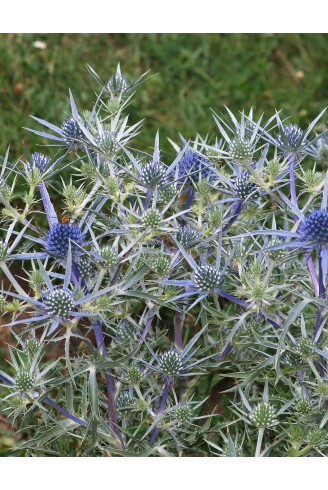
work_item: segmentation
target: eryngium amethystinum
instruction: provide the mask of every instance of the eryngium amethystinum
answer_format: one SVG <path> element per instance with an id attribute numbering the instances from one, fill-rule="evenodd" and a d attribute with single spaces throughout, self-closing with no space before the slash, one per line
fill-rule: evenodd
<path id="1" fill-rule="evenodd" d="M 214 290 L 219 287 L 221 278 L 220 272 L 214 267 L 210 265 L 204 265 L 197 268 L 193 275 L 193 281 L 195 286 L 200 290 L 206 292 Z"/>
<path id="2" fill-rule="evenodd" d="M 314 210 L 307 214 L 304 219 L 299 226 L 298 231 L 300 233 L 302 240 L 312 242 L 318 246 L 326 246 L 328 243 L 328 212 L 324 210 L 318 209 L 319 210 Z"/>
<path id="3" fill-rule="evenodd" d="M 304 147 L 307 144 L 304 140 L 304 134 L 302 130 L 298 126 L 294 124 L 288 124 L 283 126 L 280 132 L 276 136 L 276 143 L 278 147 L 282 149 L 286 153 L 292 153 Z"/>
<path id="4" fill-rule="evenodd" d="M 78 225 L 73 224 L 69 223 L 55 223 L 50 229 L 46 237 L 45 243 L 46 249 L 50 255 L 61 258 L 67 257 L 69 248 L 69 244 L 71 244 L 71 249 L 73 257 L 82 253 L 81 248 L 85 242 L 85 238 L 84 234 Z"/>
<path id="5" fill-rule="evenodd" d="M 49 315 L 58 316 L 63 318 L 67 317 L 67 316 L 74 306 L 74 299 L 71 293 L 62 289 L 58 288 L 52 291 L 45 297 L 44 304 L 46 310 Z"/>
<path id="6" fill-rule="evenodd" d="M 197 182 L 202 179 L 207 179 L 211 181 L 214 179 L 215 175 L 213 171 L 213 166 L 211 162 L 205 157 L 197 153 L 189 148 L 188 147 L 183 156 L 178 164 L 179 168 L 178 176 L 181 179 L 189 178 L 193 181 Z"/>
<path id="7" fill-rule="evenodd" d="M 171 350 L 159 356 L 158 364 L 158 368 L 161 373 L 170 378 L 178 377 L 181 373 L 183 368 L 183 364 L 181 355 L 177 351 Z"/>

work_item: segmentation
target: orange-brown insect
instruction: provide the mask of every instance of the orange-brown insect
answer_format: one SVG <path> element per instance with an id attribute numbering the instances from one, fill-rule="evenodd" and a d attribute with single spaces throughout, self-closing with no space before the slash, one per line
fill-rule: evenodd
<path id="1" fill-rule="evenodd" d="M 71 217 L 68 215 L 63 215 L 60 220 L 60 223 L 63 224 L 69 224 L 71 220 Z"/>

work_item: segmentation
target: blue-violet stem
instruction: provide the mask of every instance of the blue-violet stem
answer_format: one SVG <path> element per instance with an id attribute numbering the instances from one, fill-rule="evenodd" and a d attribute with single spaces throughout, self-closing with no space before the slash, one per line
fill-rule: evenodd
<path id="1" fill-rule="evenodd" d="M 291 153 L 290 158 L 289 164 L 290 182 L 290 187 L 291 201 L 296 207 L 297 205 L 297 199 L 296 188 L 295 169 L 295 155 Z"/>
<path id="2" fill-rule="evenodd" d="M 159 414 L 163 413 L 165 409 L 169 393 L 170 388 L 172 383 L 173 382 L 171 378 L 166 378 L 160 406 L 158 413 Z M 153 431 L 150 438 L 149 445 L 152 447 L 159 431 L 159 429 L 157 425 L 153 430 Z"/>

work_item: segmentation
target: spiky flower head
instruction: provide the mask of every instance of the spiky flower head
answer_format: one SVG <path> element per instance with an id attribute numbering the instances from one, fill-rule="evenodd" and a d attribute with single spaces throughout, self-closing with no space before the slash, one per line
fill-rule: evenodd
<path id="1" fill-rule="evenodd" d="M 328 443 L 327 434 L 326 430 L 324 429 L 316 428 L 312 430 L 307 434 L 307 442 L 310 447 L 318 449 L 326 447 Z"/>
<path id="2" fill-rule="evenodd" d="M 100 250 L 100 254 L 103 260 L 101 263 L 101 266 L 107 268 L 105 269 L 110 269 L 116 265 L 117 265 L 118 261 L 118 259 L 116 251 L 111 246 L 107 245 L 104 245 Z"/>
<path id="3" fill-rule="evenodd" d="M 23 369 L 18 372 L 17 373 L 15 379 L 15 389 L 20 392 L 26 392 L 30 390 L 34 387 L 35 381 L 28 370 L 24 369 Z"/>
<path id="4" fill-rule="evenodd" d="M 209 265 L 203 265 L 198 267 L 196 271 L 194 272 L 193 277 L 193 281 L 195 286 L 200 290 L 205 292 L 209 292 L 214 290 L 218 288 L 220 284 L 221 279 L 221 275 L 219 271 L 216 267 Z"/>
<path id="5" fill-rule="evenodd" d="M 182 371 L 183 367 L 183 361 L 181 355 L 173 349 L 160 355 L 158 362 L 158 368 L 161 373 L 165 376 L 170 378 L 174 378 L 180 375 Z"/>
<path id="6" fill-rule="evenodd" d="M 117 399 L 116 406 L 118 412 L 121 417 L 125 415 L 132 409 L 135 407 L 136 401 L 135 397 L 127 392 L 123 392 L 122 394 L 121 392 Z"/>
<path id="7" fill-rule="evenodd" d="M 73 309 L 74 305 L 74 298 L 70 292 L 59 288 L 52 290 L 45 298 L 44 305 L 46 310 L 49 315 L 58 316 L 64 318 L 68 316 L 69 312 Z"/>
<path id="8" fill-rule="evenodd" d="M 276 143 L 279 148 L 286 154 L 297 153 L 305 147 L 306 143 L 304 137 L 304 133 L 297 125 L 293 124 L 286 124 L 288 125 L 283 125 L 280 131 L 276 136 Z"/>
<path id="9" fill-rule="evenodd" d="M 121 105 L 121 102 L 119 98 L 114 96 L 115 97 L 110 98 L 110 99 L 107 103 L 107 108 L 109 112 L 110 113 L 112 114 L 118 111 Z"/>
<path id="10" fill-rule="evenodd" d="M 317 393 L 322 396 L 327 396 L 328 394 L 328 383 L 324 381 L 323 382 L 319 382 L 317 386 Z"/>
<path id="11" fill-rule="evenodd" d="M 177 197 L 179 194 L 178 190 L 175 184 L 170 184 L 166 185 L 159 190 L 160 192 L 159 201 L 166 203 Z"/>
<path id="12" fill-rule="evenodd" d="M 72 117 L 68 117 L 63 123 L 61 127 L 62 133 L 66 143 L 70 147 L 75 147 L 73 148 L 79 147 L 81 143 L 84 139 L 84 134 L 80 126 L 82 123 L 82 121 L 79 121 Z"/>
<path id="13" fill-rule="evenodd" d="M 26 162 L 26 165 L 27 171 L 31 171 L 32 168 L 33 167 L 37 168 L 41 174 L 45 173 L 47 169 L 48 169 L 50 165 L 51 159 L 50 157 L 38 152 L 34 152 L 31 156 L 32 164 L 32 166 L 31 166 L 30 162 Z"/>
<path id="14" fill-rule="evenodd" d="M 286 350 L 282 352 L 281 357 L 281 364 L 284 365 L 295 368 L 299 363 L 299 360 L 296 354 L 294 353 L 287 350 Z"/>
<path id="15" fill-rule="evenodd" d="M 166 174 L 167 170 L 165 166 L 160 162 L 152 161 L 145 164 L 140 173 L 139 177 L 142 184 L 147 188 L 154 190 L 156 187 L 161 188 L 166 184 L 167 180 L 167 176 Z"/>
<path id="16" fill-rule="evenodd" d="M 186 150 L 179 163 L 178 162 L 179 170 L 178 175 L 181 180 L 187 178 L 192 181 L 197 182 L 202 179 L 207 179 L 210 181 L 214 180 L 215 174 L 213 170 L 213 164 L 204 156 L 199 154 L 192 150 L 188 147 Z"/>
<path id="17" fill-rule="evenodd" d="M 119 95 L 123 93 L 128 89 L 129 85 L 125 77 L 118 73 L 116 73 L 110 77 L 107 83 L 106 87 L 108 91 L 109 91 L 115 96 Z"/>
<path id="18" fill-rule="evenodd" d="M 37 289 L 42 287 L 44 284 L 44 278 L 42 274 L 42 271 L 38 269 L 35 269 L 31 271 L 29 275 L 30 277 L 29 282 L 33 288 Z"/>
<path id="19" fill-rule="evenodd" d="M 190 423 L 191 423 L 193 416 L 193 411 L 189 403 L 182 403 L 184 404 L 179 404 L 175 409 L 175 416 L 179 424 L 186 425 Z"/>
<path id="20" fill-rule="evenodd" d="M 243 445 L 240 445 L 234 444 L 234 454 L 238 457 L 244 457 L 245 455 L 243 449 Z M 230 457 L 231 455 L 231 450 L 230 446 L 228 442 L 225 442 L 222 449 L 222 455 L 225 457 Z"/>
<path id="21" fill-rule="evenodd" d="M 297 404 L 295 406 L 296 411 L 302 415 L 306 415 L 311 413 L 313 408 L 311 402 L 308 400 L 304 399 L 297 402 Z"/>
<path id="22" fill-rule="evenodd" d="M 263 331 L 263 326 L 260 322 L 252 321 L 253 322 L 249 322 L 246 326 L 246 330 L 247 334 L 251 337 L 260 335 Z"/>
<path id="23" fill-rule="evenodd" d="M 155 209 L 150 209 L 146 211 L 142 217 L 142 222 L 145 227 L 153 229 L 156 228 L 161 224 L 162 220 L 162 215 L 159 210 Z"/>
<path id="24" fill-rule="evenodd" d="M 200 240 L 200 236 L 198 231 L 190 226 L 188 225 L 184 225 L 186 226 L 181 227 L 177 233 L 176 237 L 178 242 L 180 243 L 183 248 L 188 249 L 194 246 Z"/>
<path id="25" fill-rule="evenodd" d="M 272 260 L 278 260 L 283 259 L 286 255 L 286 250 L 282 249 L 277 249 L 273 250 L 268 250 L 265 252 L 268 258 Z M 279 245 L 282 243 L 280 239 L 278 238 L 273 238 L 270 243 L 269 246 L 269 247 L 273 247 L 274 246 Z"/>
<path id="26" fill-rule="evenodd" d="M 144 377 L 144 374 L 136 364 L 134 364 L 129 368 L 127 369 L 124 380 L 129 384 L 132 385 L 139 385 L 142 381 Z"/>
<path id="27" fill-rule="evenodd" d="M 222 225 L 224 217 L 224 213 L 223 213 L 222 209 L 216 208 L 218 209 L 213 209 L 209 210 L 208 215 L 207 213 L 209 223 L 212 228 L 216 228 Z"/>
<path id="28" fill-rule="evenodd" d="M 159 275 L 164 275 L 168 273 L 170 269 L 171 263 L 171 258 L 165 255 L 158 254 L 151 260 L 151 264 L 150 265 L 153 271 L 157 273 Z"/>
<path id="29" fill-rule="evenodd" d="M 21 394 L 20 396 L 15 396 L 10 398 L 10 406 L 15 409 L 21 408 L 26 409 L 26 404 L 27 406 L 28 399 Z"/>
<path id="30" fill-rule="evenodd" d="M 296 345 L 295 348 L 296 353 L 298 354 L 302 361 L 306 361 L 308 359 L 312 359 L 317 356 L 313 349 L 315 346 L 311 340 L 311 339 L 305 337 L 305 338 L 300 339 Z"/>
<path id="31" fill-rule="evenodd" d="M 246 161 L 247 162 L 251 162 L 254 150 L 252 144 L 248 139 L 244 138 L 240 135 L 238 135 L 230 142 L 229 149 L 229 156 L 234 160 L 241 163 Z"/>
<path id="32" fill-rule="evenodd" d="M 65 224 L 61 223 L 55 223 L 50 229 L 46 237 L 46 248 L 49 254 L 53 255 L 56 257 L 63 258 L 67 257 L 69 248 L 69 243 L 71 243 L 72 256 L 80 255 L 81 251 L 79 247 L 83 247 L 85 240 L 85 236 L 79 226 L 74 224 L 68 223 Z"/>
<path id="33" fill-rule="evenodd" d="M 0 239 L 0 261 L 6 260 L 5 259 L 7 255 L 7 246 L 1 238 Z"/>
<path id="34" fill-rule="evenodd" d="M 308 241 L 318 246 L 326 246 L 328 243 L 328 212 L 324 210 L 320 209 L 316 209 L 307 214 L 306 216 L 299 226 L 298 231 L 300 234 L 303 241 Z"/>
<path id="35" fill-rule="evenodd" d="M 271 426 L 276 424 L 275 409 L 269 403 L 261 402 L 253 409 L 249 416 L 249 418 L 253 425 L 259 428 L 267 428 Z"/>
<path id="36" fill-rule="evenodd" d="M 116 336 L 117 340 L 119 340 L 122 344 L 126 344 L 136 340 L 137 338 L 137 330 L 134 324 L 133 324 L 128 320 L 124 319 L 120 321 L 120 322 L 117 329 Z"/>
<path id="37" fill-rule="evenodd" d="M 106 157 L 111 157 L 115 155 L 119 150 L 120 148 L 116 140 L 114 135 L 111 130 L 107 129 L 105 129 L 102 134 L 97 137 L 96 141 L 99 149 L 105 156 Z"/>
<path id="38" fill-rule="evenodd" d="M 239 199 L 244 200 L 251 198 L 254 200 L 258 199 L 260 196 L 260 188 L 251 178 L 249 172 L 243 172 L 240 176 L 235 178 L 233 184 L 233 189 L 236 195 Z"/>
<path id="39" fill-rule="evenodd" d="M 26 340 L 24 346 L 24 351 L 31 356 L 34 356 L 38 351 L 40 347 L 40 344 L 38 340 L 34 337 L 33 336 L 29 336 Z"/>
<path id="40" fill-rule="evenodd" d="M 88 278 L 92 277 L 93 273 L 94 272 L 92 263 L 90 259 L 88 258 L 80 258 L 78 262 L 78 266 L 81 273 L 83 277 Z"/>

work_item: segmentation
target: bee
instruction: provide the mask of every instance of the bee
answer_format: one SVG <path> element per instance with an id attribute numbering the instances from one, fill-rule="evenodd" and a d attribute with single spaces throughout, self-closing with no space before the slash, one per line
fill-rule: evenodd
<path id="1" fill-rule="evenodd" d="M 63 215 L 60 219 L 60 223 L 63 224 L 70 224 L 71 218 L 70 216 L 66 214 L 67 215 Z"/>

